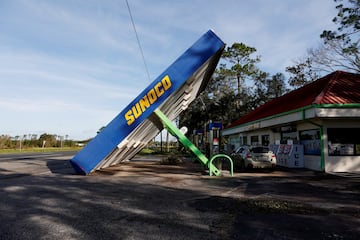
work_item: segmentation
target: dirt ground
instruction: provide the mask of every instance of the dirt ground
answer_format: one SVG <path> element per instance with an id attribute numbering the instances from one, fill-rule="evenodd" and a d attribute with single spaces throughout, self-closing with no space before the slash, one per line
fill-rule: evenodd
<path id="1" fill-rule="evenodd" d="M 263 170 L 254 170 L 238 173 L 231 177 L 225 169 L 222 177 L 209 177 L 201 166 L 194 161 L 186 160 L 177 166 L 165 165 L 140 159 L 136 161 L 95 173 L 96 174 L 109 174 L 117 176 L 136 176 L 141 175 L 146 182 L 150 181 L 160 186 L 201 192 L 201 196 L 183 200 L 184 204 L 207 216 L 209 231 L 220 239 L 360 239 L 360 175 L 354 175 L 346 177 L 320 173 L 304 169 L 293 169 L 279 168 L 275 171 Z"/>
<path id="2" fill-rule="evenodd" d="M 49 171 L 0 179 L 0 222 L 0 239 L 360 239 L 360 176 L 355 174 L 347 177 L 319 173 L 303 169 L 277 169 L 273 171 L 265 171 L 257 170 L 229 175 L 226 170 L 223 177 L 209 177 L 202 167 L 191 159 L 185 159 L 177 165 L 160 164 L 161 156 L 137 156 L 134 161 L 123 163 L 85 176 L 75 175 L 66 158 L 48 160 Z"/>

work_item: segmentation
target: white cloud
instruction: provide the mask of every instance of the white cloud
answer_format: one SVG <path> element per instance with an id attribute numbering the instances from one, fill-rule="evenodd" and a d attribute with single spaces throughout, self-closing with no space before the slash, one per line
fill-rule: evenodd
<path id="1" fill-rule="evenodd" d="M 44 131 L 63 131 L 71 135 L 90 137 L 103 125 L 107 123 L 149 84 L 126 6 L 125 1 L 100 1 L 94 0 L 82 1 L 13 0 L 0 2 L 0 88 L 0 110 L 5 117 L 0 118 L 2 129 L 13 132 Z M 336 15 L 335 4 L 328 0 L 294 0 L 280 1 L 258 0 L 240 1 L 234 0 L 214 1 L 194 0 L 190 2 L 184 1 L 150 1 L 140 0 L 129 2 L 152 80 L 162 72 L 205 31 L 212 28 L 229 45 L 235 42 L 242 42 L 257 49 L 257 54 L 262 56 L 261 67 L 273 74 L 284 71 L 291 61 L 305 54 L 307 48 L 311 47 L 318 42 L 321 31 L 332 27 L 331 19 Z M 24 115 L 26 115 L 27 126 L 19 127 L 24 124 Z"/>

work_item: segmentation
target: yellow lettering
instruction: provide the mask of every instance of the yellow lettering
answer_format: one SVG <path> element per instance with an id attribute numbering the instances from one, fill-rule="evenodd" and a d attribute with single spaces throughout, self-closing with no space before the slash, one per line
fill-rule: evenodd
<path id="1" fill-rule="evenodd" d="M 136 105 L 132 107 L 132 111 L 134 115 L 134 116 L 136 119 L 141 116 L 142 112 L 140 106 L 139 102 L 138 104 L 137 102 Z"/>
<path id="2" fill-rule="evenodd" d="M 150 103 L 147 96 L 145 96 L 139 101 L 141 108 L 141 109 L 143 113 L 146 109 L 147 108 L 151 107 L 150 106 Z"/>
<path id="3" fill-rule="evenodd" d="M 157 98 L 156 94 L 154 90 L 155 89 L 151 89 L 148 93 L 147 95 L 151 105 L 152 104 L 157 100 Z"/>
<path id="4" fill-rule="evenodd" d="M 170 88 L 172 84 L 168 75 L 166 75 L 162 80 L 162 82 L 161 80 L 163 86 L 165 90 L 165 91 L 169 89 Z"/>
<path id="5" fill-rule="evenodd" d="M 156 84 L 154 88 L 157 96 L 159 97 L 164 93 L 164 89 L 162 89 L 162 83 L 160 82 Z"/>
<path id="6" fill-rule="evenodd" d="M 126 112 L 125 116 L 125 120 L 126 120 L 129 126 L 135 122 L 135 120 L 139 118 L 146 109 L 151 107 L 151 105 L 155 103 L 159 97 L 163 95 L 164 94 L 166 90 L 170 89 L 172 85 L 172 83 L 168 75 L 164 76 L 162 80 L 156 83 L 154 87 L 147 92 L 148 93 L 134 105 L 132 106 L 130 110 Z"/>
<path id="7" fill-rule="evenodd" d="M 126 120 L 128 125 L 130 126 L 135 120 L 134 116 L 133 115 L 131 110 L 130 110 L 125 114 L 125 118 Z"/>

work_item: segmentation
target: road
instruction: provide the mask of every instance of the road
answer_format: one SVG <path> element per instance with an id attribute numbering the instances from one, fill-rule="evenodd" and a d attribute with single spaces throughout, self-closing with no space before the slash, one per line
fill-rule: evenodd
<path id="1" fill-rule="evenodd" d="M 189 160 L 177 165 L 159 165 L 159 156 L 144 157 L 84 176 L 75 174 L 69 163 L 74 151 L 65 153 L 49 153 L 4 155 L 0 155 L 0 240 L 21 239 L 142 239 L 280 239 L 360 239 L 360 179 L 346 178 L 324 175 L 305 170 L 289 170 L 279 169 L 273 172 L 256 172 L 236 173 L 234 177 L 211 177 L 204 175 L 201 167 Z"/>
<path id="2" fill-rule="evenodd" d="M 76 154 L 76 151 L 65 151 L 63 152 L 58 152 L 36 153 L 27 153 L 5 154 L 0 154 L 0 178 L 9 178 L 24 175 L 38 174 L 42 174 L 50 172 L 55 172 L 64 171 L 73 172 L 73 171 L 68 161 L 63 161 L 69 159 Z"/>

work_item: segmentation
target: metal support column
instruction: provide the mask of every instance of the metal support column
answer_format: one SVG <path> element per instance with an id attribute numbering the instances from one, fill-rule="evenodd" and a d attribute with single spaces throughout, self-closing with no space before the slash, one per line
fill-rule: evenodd
<path id="1" fill-rule="evenodd" d="M 220 170 L 214 165 L 208 159 L 188 138 L 183 134 L 180 131 L 172 122 L 172 121 L 165 116 L 159 109 L 158 109 L 153 112 L 160 118 L 164 126 L 169 132 L 169 133 L 178 138 L 179 142 L 186 148 L 192 151 L 195 155 L 200 161 L 202 163 L 208 168 L 210 172 L 210 176 L 212 175 L 219 176 L 220 174 Z"/>

